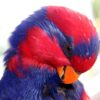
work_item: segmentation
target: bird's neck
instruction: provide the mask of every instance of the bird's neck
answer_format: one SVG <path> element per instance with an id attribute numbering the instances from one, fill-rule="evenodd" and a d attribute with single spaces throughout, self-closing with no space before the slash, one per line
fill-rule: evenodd
<path id="1" fill-rule="evenodd" d="M 82 84 L 79 81 L 74 84 L 70 85 L 66 85 L 59 83 L 60 81 L 58 76 L 56 72 L 57 71 L 52 71 L 47 69 L 33 68 L 28 69 L 30 70 L 24 71 L 23 70 L 24 77 L 20 77 L 15 74 L 15 73 L 8 70 L 5 70 L 4 76 L 0 82 L 0 90 L 3 90 L 1 91 L 0 92 L 0 100 L 2 96 L 3 98 L 5 93 L 6 97 L 7 95 L 7 100 L 9 96 L 10 100 L 27 100 L 51 100 L 50 98 L 57 100 L 64 100 L 64 98 L 68 98 L 68 100 L 71 98 L 71 100 L 90 100 L 88 99 L 80 99 L 84 91 Z M 58 98 L 56 99 L 53 98 Z M 63 99 L 62 98 L 63 96 Z M 50 99 L 47 99 L 48 98 Z M 75 99 L 72 99 L 73 98 Z"/>
<path id="2" fill-rule="evenodd" d="M 12 95 L 15 96 L 17 96 L 14 94 L 18 94 L 22 96 L 28 96 L 25 94 L 29 93 L 28 94 L 30 97 L 35 95 L 38 99 L 38 97 L 36 96 L 41 95 L 43 96 L 43 92 L 44 94 L 48 94 L 45 92 L 49 90 L 46 89 L 50 89 L 47 87 L 54 87 L 54 84 L 55 86 L 57 81 L 58 81 L 56 72 L 54 71 L 49 71 L 49 70 L 45 68 L 46 69 L 34 68 L 30 68 L 29 70 L 25 71 L 23 71 L 24 77 L 20 77 L 15 74 L 12 72 L 8 70 L 5 71 L 4 76 L 2 79 L 2 82 L 0 83 L 6 83 L 1 85 L 3 86 L 1 87 L 5 87 L 6 86 L 9 90 L 10 88 L 14 89 L 13 92 L 14 90 L 13 94 L 12 91 L 8 93 L 11 93 L 12 93 Z"/>

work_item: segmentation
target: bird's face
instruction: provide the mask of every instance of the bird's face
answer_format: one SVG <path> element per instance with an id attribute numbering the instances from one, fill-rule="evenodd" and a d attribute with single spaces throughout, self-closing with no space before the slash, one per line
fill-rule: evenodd
<path id="1" fill-rule="evenodd" d="M 63 32 L 64 36 L 64 39 L 62 35 L 61 35 L 58 37 L 62 36 L 62 39 L 61 39 L 57 37 L 59 42 L 60 46 L 61 47 L 63 52 L 66 57 L 66 58 L 70 63 L 71 64 L 66 64 L 60 67 L 57 67 L 57 71 L 60 77 L 65 84 L 69 84 L 75 82 L 79 76 L 79 75 L 88 70 L 92 67 L 97 57 L 99 48 L 99 42 L 97 34 L 95 28 L 90 20 L 85 16 L 79 13 L 73 11 L 69 9 L 66 9 L 62 7 L 58 9 L 59 8 L 52 7 L 48 7 L 48 18 L 56 24 L 59 29 Z"/>
<path id="2" fill-rule="evenodd" d="M 92 29 L 91 28 L 89 25 L 85 26 L 86 27 L 90 27 L 90 30 L 93 30 L 91 31 L 87 31 L 86 32 L 84 28 L 80 30 L 83 31 L 83 32 L 78 31 L 76 33 L 72 33 L 69 38 L 72 41 L 68 42 L 70 41 L 66 41 L 65 45 L 62 48 L 63 51 L 67 58 L 70 63 L 71 64 L 60 67 L 57 69 L 58 73 L 59 74 L 61 79 L 62 79 L 64 83 L 69 84 L 75 82 L 82 73 L 88 71 L 93 65 L 97 57 L 99 49 L 99 40 L 97 35 L 95 31 Z M 85 31 L 85 33 L 84 32 L 84 30 Z"/>
<path id="3" fill-rule="evenodd" d="M 82 40 L 76 44 L 74 42 L 73 43 L 74 39 L 69 46 L 68 44 L 66 48 L 64 48 L 64 52 L 67 58 L 70 63 L 69 65 L 62 66 L 57 68 L 58 73 L 60 77 L 65 84 L 69 84 L 75 82 L 82 73 L 88 71 L 93 65 L 97 57 L 99 48 L 99 41 L 97 35 L 94 36 L 90 38 L 86 38 L 88 37 L 84 38 L 84 37 L 80 39 Z"/>
<path id="4" fill-rule="evenodd" d="M 85 26 L 84 28 L 84 24 L 79 28 L 81 29 L 78 29 L 75 27 L 74 28 L 78 30 L 74 32 L 70 35 L 66 34 L 67 35 L 69 39 L 65 39 L 67 40 L 65 44 L 62 48 L 63 51 L 70 63 L 70 67 L 69 65 L 63 66 L 59 68 L 58 69 L 58 73 L 60 73 L 60 75 L 61 79 L 65 82 L 64 83 L 68 84 L 73 82 L 76 81 L 80 74 L 82 74 L 84 72 L 88 71 L 93 65 L 97 57 L 99 49 L 99 41 L 98 36 L 92 23 L 87 21 Z M 87 24 L 90 23 L 92 24 Z M 89 32 L 88 30 L 89 27 Z"/>

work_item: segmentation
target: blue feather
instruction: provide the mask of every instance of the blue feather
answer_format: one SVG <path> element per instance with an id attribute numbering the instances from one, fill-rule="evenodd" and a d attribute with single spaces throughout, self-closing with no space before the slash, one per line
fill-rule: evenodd
<path id="1" fill-rule="evenodd" d="M 92 55 L 93 54 L 97 55 L 99 50 L 99 40 L 97 36 L 93 37 L 92 40 L 91 38 L 89 43 L 83 42 L 82 41 L 74 48 L 73 53 L 75 55 L 81 56 L 84 57 L 88 57 Z"/>
<path id="2" fill-rule="evenodd" d="M 62 84 L 60 80 L 58 75 L 54 69 L 54 71 L 48 70 L 48 68 L 43 69 L 37 68 L 33 68 L 33 67 L 27 70 L 21 70 L 24 76 L 26 77 L 21 78 L 16 75 L 15 73 L 10 71 L 6 69 L 3 77 L 0 83 L 0 100 L 53 100 L 51 99 L 58 100 L 64 100 L 64 98 L 70 98 L 72 100 L 80 100 L 81 97 L 84 90 L 82 85 L 79 81 L 73 84 L 67 85 Z"/>

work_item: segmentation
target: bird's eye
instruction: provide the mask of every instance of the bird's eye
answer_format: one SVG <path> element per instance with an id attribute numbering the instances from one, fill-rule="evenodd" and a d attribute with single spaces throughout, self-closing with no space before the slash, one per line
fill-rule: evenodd
<path id="1" fill-rule="evenodd" d="M 67 45 L 66 48 L 68 52 L 71 52 L 72 48 L 71 46 Z"/>
<path id="2" fill-rule="evenodd" d="M 71 45 L 67 44 L 66 44 L 63 49 L 65 55 L 70 58 L 72 55 L 72 51 L 73 47 Z"/>

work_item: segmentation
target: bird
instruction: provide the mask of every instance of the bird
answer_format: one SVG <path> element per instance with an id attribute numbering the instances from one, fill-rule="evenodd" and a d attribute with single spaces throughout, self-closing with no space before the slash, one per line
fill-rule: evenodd
<path id="1" fill-rule="evenodd" d="M 0 100 L 90 100 L 90 98 L 86 92 L 82 83 L 79 79 L 79 76 L 90 69 L 91 69 L 97 58 L 99 50 L 99 40 L 97 32 L 95 27 L 90 19 L 84 15 L 78 12 L 66 7 L 60 6 L 46 6 L 36 11 L 27 18 L 22 21 L 15 29 L 12 33 L 9 39 L 9 44 L 10 44 L 9 48 L 5 53 L 4 61 L 5 65 L 5 70 L 3 76 L 0 81 Z"/>

